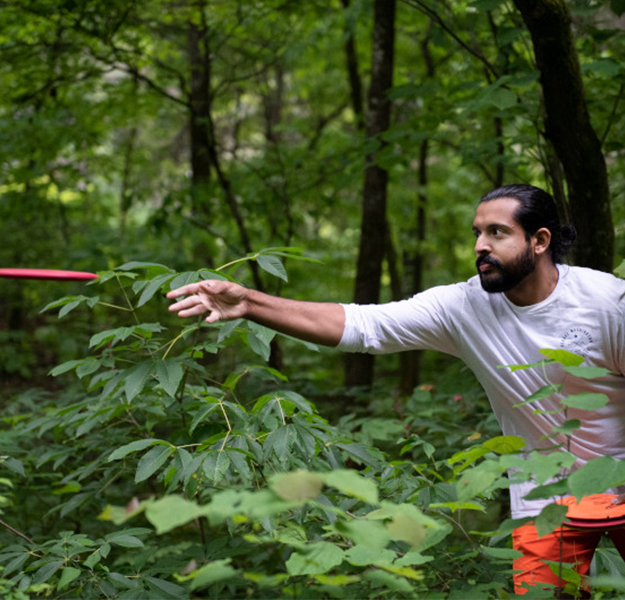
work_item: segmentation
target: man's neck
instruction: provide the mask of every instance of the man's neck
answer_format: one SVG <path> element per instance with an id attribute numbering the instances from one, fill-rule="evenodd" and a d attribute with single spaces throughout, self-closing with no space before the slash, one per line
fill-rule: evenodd
<path id="1" fill-rule="evenodd" d="M 549 259 L 548 263 L 537 264 L 536 269 L 521 282 L 521 283 L 505 293 L 509 301 L 518 306 L 528 306 L 539 303 L 548 298 L 555 289 L 557 285 L 559 277 L 559 272 L 556 266 Z"/>

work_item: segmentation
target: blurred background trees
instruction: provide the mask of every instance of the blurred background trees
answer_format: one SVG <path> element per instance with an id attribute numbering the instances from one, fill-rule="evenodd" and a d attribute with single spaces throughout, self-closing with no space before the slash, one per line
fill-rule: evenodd
<path id="1" fill-rule="evenodd" d="M 251 260 L 234 273 L 243 283 L 274 293 L 313 300 L 382 301 L 406 297 L 432 285 L 450 283 L 475 274 L 470 225 L 477 198 L 496 185 L 522 181 L 549 188 L 581 233 L 575 261 L 607 270 L 624 252 L 624 121 L 621 105 L 625 82 L 624 4 L 618 0 L 493 0 L 423 1 L 379 2 L 372 0 L 294 1 L 135 0 L 13 0 L 0 2 L 0 198 L 1 266 L 107 270 L 128 260 L 157 261 L 180 271 L 220 265 L 267 247 L 297 246 L 322 263 L 288 263 L 289 284 L 265 277 Z M 79 286 L 3 280 L 0 290 L 0 370 L 3 380 L 18 387 L 31 384 L 59 362 L 76 357 L 81 340 L 107 324 L 74 313 L 59 324 L 38 311 L 54 297 L 84 291 Z M 347 369 L 349 385 L 365 385 L 389 375 L 406 393 L 448 364 L 442 356 L 404 355 L 360 363 Z M 274 348 L 273 358 L 290 376 L 332 387 L 343 383 L 343 369 L 332 350 L 310 355 L 296 347 Z M 154 312 L 162 319 L 166 303 L 154 300 Z"/>

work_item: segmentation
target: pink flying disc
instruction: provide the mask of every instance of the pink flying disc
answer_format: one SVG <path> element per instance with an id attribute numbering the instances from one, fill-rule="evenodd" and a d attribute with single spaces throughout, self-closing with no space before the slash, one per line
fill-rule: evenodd
<path id="1" fill-rule="evenodd" d="M 100 276 L 93 273 L 85 272 L 61 270 L 43 269 L 2 268 L 0 268 L 0 277 L 11 278 L 45 280 L 72 281 L 84 281 L 96 279 Z"/>
<path id="2" fill-rule="evenodd" d="M 618 496 L 615 494 L 594 494 L 582 498 L 578 504 L 575 497 L 566 497 L 558 501 L 558 503 L 568 506 L 567 519 L 563 524 L 568 527 L 578 529 L 604 530 L 616 527 L 621 527 L 625 525 L 625 504 L 620 504 L 616 505 L 612 504 L 612 500 Z"/>

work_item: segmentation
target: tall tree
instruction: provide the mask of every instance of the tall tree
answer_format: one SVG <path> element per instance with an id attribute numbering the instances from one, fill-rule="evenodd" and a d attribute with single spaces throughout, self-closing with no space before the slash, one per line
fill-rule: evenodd
<path id="1" fill-rule="evenodd" d="M 571 15 L 564 0 L 514 0 L 531 35 L 544 98 L 546 136 L 553 146 L 562 165 L 567 184 L 572 219 L 579 235 L 574 254 L 575 263 L 609 272 L 613 269 L 614 238 L 606 163 L 602 152 L 601 143 L 591 123 L 585 99 L 580 67 L 571 27 Z"/>
<path id="2" fill-rule="evenodd" d="M 382 265 L 385 253 L 387 186 L 388 182 L 388 171 L 376 163 L 376 151 L 367 155 L 367 166 L 365 170 L 362 209 L 361 233 L 355 286 L 354 301 L 361 304 L 375 303 L 379 302 Z M 366 137 L 379 149 L 383 144 L 381 136 L 389 127 L 391 115 L 391 101 L 388 95 L 393 83 L 396 0 L 375 0 L 371 70 L 371 80 L 368 98 L 368 107 L 366 119 Z M 372 384 L 374 360 L 373 355 L 352 355 L 347 358 L 346 367 L 346 386 L 366 386 Z"/>

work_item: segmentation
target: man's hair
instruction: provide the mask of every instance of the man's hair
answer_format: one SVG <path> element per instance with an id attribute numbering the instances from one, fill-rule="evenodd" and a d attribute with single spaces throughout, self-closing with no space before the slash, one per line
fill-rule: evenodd
<path id="1" fill-rule="evenodd" d="M 541 228 L 547 228 L 551 233 L 550 252 L 554 263 L 561 263 L 576 239 L 576 231 L 572 225 L 562 225 L 560 220 L 555 202 L 552 196 L 542 189 L 526 184 L 511 184 L 493 190 L 482 197 L 480 203 L 503 198 L 513 198 L 519 202 L 519 206 L 514 216 L 515 220 L 523 227 L 527 239 Z"/>

